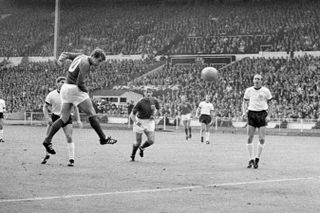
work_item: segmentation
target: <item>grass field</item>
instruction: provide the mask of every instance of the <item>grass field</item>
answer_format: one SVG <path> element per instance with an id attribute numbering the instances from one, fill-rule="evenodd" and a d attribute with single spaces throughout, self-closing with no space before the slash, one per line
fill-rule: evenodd
<path id="1" fill-rule="evenodd" d="M 92 129 L 74 129 L 74 139 L 76 146 L 75 168 L 67 167 L 67 152 L 65 140 L 63 133 L 59 131 L 53 141 L 57 154 L 50 159 L 47 165 L 40 165 L 44 152 L 41 144 L 44 137 L 45 127 L 19 126 L 5 126 L 5 135 L 6 143 L 0 143 L 0 213 L 21 212 L 66 212 L 70 213 L 79 212 L 87 213 L 106 212 L 115 213 L 119 212 L 164 213 L 178 212 L 185 213 L 212 212 L 269 212 L 320 212 L 320 141 L 318 137 L 286 136 L 267 136 L 265 148 L 263 152 L 259 169 L 247 169 L 246 134 L 216 133 L 211 136 L 212 143 L 208 145 L 199 142 L 198 131 L 193 133 L 193 137 L 191 141 L 185 143 L 183 130 L 178 130 L 170 132 L 156 132 L 156 144 L 145 151 L 145 158 L 136 157 L 136 162 L 131 162 L 129 157 L 134 139 L 131 130 L 111 130 L 106 132 L 119 139 L 118 143 L 114 145 L 99 145 L 97 136 Z"/>

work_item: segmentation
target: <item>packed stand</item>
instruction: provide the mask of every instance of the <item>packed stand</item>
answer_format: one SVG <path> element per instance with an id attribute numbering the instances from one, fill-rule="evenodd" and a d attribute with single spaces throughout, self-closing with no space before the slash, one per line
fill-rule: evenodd
<path id="1" fill-rule="evenodd" d="M 317 14 L 320 8 L 320 1 L 307 0 L 294 2 L 280 1 L 245 1 L 221 4 L 211 1 L 201 4 L 170 4 L 155 2 L 150 2 L 146 4 L 129 3 L 123 4 L 118 3 L 108 4 L 102 2 L 93 4 L 61 4 L 60 32 L 61 44 L 58 52 L 67 51 L 80 51 L 88 53 L 97 46 L 101 47 L 109 54 L 146 54 L 150 55 L 163 54 L 193 54 L 202 53 L 206 54 L 245 53 L 255 53 L 261 50 L 274 51 L 304 51 L 319 50 L 320 21 Z M 1 29 L 6 29 L 0 32 L 0 56 L 51 56 L 53 52 L 54 10 L 54 5 L 32 4 L 24 6 L 11 6 L 10 15 L 3 18 L 0 22 Z"/>
<path id="2" fill-rule="evenodd" d="M 30 62 L 22 63 L 17 66 L 6 66 L 7 64 L 4 60 L 0 69 L 0 81 L 1 89 L 7 104 L 7 112 L 29 111 L 33 112 L 42 111 L 45 96 L 52 90 L 55 89 L 55 79 L 59 76 L 65 76 L 70 63 L 65 63 L 62 67 L 58 67 L 54 62 Z M 90 92 L 98 89 L 107 88 L 111 88 L 113 84 L 120 85 L 125 85 L 128 81 L 149 71 L 149 66 L 153 66 L 154 62 L 153 58 L 148 60 L 108 60 L 95 69 L 91 71 L 90 79 L 86 79 L 86 83 Z"/>
<path id="3" fill-rule="evenodd" d="M 211 83 L 201 80 L 200 73 L 205 64 L 191 64 L 170 66 L 170 64 L 160 72 L 134 80 L 132 84 L 132 88 L 145 85 L 150 87 L 159 88 L 156 92 L 157 96 L 162 104 L 163 110 L 172 117 L 176 117 L 181 95 L 186 95 L 189 100 L 195 109 L 207 93 L 211 94 L 213 98 L 213 102 L 217 116 L 230 118 L 241 117 L 242 112 L 241 108 L 244 92 L 247 87 L 253 86 L 252 77 L 257 73 L 261 73 L 264 78 L 264 85 L 269 88 L 273 95 L 271 117 L 275 119 L 290 118 L 295 119 L 299 118 L 308 119 L 318 119 L 320 112 L 319 99 L 318 95 L 320 91 L 320 57 L 307 56 L 290 59 L 281 58 L 275 59 L 258 58 L 252 59 L 246 58 L 236 63 L 226 66 L 220 70 L 220 80 L 216 83 Z"/>

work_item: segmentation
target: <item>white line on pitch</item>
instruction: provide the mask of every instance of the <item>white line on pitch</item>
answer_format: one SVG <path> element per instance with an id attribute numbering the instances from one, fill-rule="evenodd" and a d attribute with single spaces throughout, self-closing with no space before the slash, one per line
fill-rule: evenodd
<path id="1" fill-rule="evenodd" d="M 30 198 L 16 199 L 6 199 L 0 200 L 0 203 L 16 202 L 33 201 L 51 200 L 56 199 L 63 199 L 78 198 L 85 197 L 102 196 L 111 195 L 132 194 L 146 193 L 163 192 L 177 191 L 195 189 L 214 187 L 230 186 L 243 185 L 256 184 L 269 183 L 284 182 L 295 181 L 310 180 L 319 179 L 320 177 L 306 177 L 304 178 L 299 178 L 283 179 L 263 180 L 243 182 L 225 183 L 221 183 L 206 185 L 189 186 L 181 187 L 166 188 L 158 189 L 145 189 L 141 190 L 125 191 L 116 191 L 112 192 L 96 193 L 88 194 L 66 195 L 57 196 L 39 197 Z"/>

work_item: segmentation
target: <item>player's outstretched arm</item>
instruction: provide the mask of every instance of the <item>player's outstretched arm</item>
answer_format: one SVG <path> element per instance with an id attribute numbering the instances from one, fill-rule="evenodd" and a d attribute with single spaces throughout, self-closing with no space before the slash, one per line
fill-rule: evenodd
<path id="1" fill-rule="evenodd" d="M 200 112 L 201 108 L 200 105 L 196 110 L 195 116 L 198 117 L 200 116 Z"/>
<path id="2" fill-rule="evenodd" d="M 242 117 L 244 120 L 247 115 L 248 100 L 244 99 L 243 98 L 242 107 Z"/>

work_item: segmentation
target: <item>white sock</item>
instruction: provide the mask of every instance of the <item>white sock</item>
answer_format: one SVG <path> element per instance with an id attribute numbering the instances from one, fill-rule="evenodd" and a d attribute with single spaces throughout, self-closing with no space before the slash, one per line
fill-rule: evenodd
<path id="1" fill-rule="evenodd" d="M 264 144 L 260 144 L 259 142 L 258 146 L 257 150 L 258 148 L 257 154 L 257 158 L 260 158 L 262 151 L 264 147 Z"/>
<path id="2" fill-rule="evenodd" d="M 210 139 L 210 132 L 206 132 L 206 141 L 209 141 Z"/>
<path id="3" fill-rule="evenodd" d="M 4 131 L 2 128 L 0 131 L 0 139 L 3 139 L 3 135 Z"/>
<path id="4" fill-rule="evenodd" d="M 253 144 L 251 143 L 252 144 L 247 144 L 247 148 L 249 155 L 249 160 L 253 159 Z"/>
<path id="5" fill-rule="evenodd" d="M 74 161 L 75 151 L 75 146 L 73 142 L 71 143 L 67 143 L 67 147 L 68 151 L 69 159 L 73 159 Z"/>

